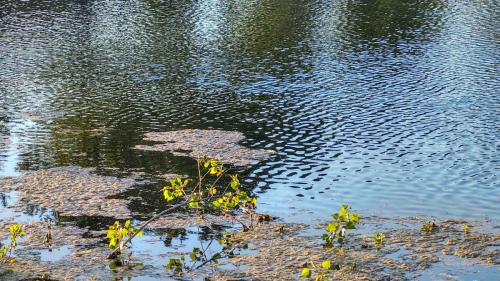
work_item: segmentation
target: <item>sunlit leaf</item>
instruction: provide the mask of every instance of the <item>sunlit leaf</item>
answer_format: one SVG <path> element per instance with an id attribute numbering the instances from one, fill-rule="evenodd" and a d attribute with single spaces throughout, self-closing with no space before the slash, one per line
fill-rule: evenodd
<path id="1" fill-rule="evenodd" d="M 309 268 L 305 267 L 301 270 L 300 277 L 309 278 L 311 275 L 311 270 Z"/>

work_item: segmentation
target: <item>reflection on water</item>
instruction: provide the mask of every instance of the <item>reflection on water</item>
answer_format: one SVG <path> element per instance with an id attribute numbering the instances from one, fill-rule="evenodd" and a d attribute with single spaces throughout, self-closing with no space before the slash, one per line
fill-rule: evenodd
<path id="1" fill-rule="evenodd" d="M 129 148 L 141 142 L 143 132 L 196 128 L 212 128 L 242 131 L 248 138 L 244 145 L 276 150 L 275 157 L 248 172 L 247 182 L 259 193 L 261 210 L 297 221 L 305 211 L 309 217 L 323 218 L 342 203 L 349 203 L 362 213 L 409 215 L 420 213 L 442 216 L 485 217 L 499 219 L 495 204 L 500 201 L 498 173 L 498 129 L 499 113 L 498 78 L 497 1 L 402 1 L 390 0 L 368 1 L 165 1 L 154 0 L 115 1 L 2 1 L 0 15 L 0 175 L 13 175 L 20 171 L 59 165 L 95 166 L 100 169 L 139 170 L 158 174 L 185 170 L 186 159 L 137 152 Z"/>

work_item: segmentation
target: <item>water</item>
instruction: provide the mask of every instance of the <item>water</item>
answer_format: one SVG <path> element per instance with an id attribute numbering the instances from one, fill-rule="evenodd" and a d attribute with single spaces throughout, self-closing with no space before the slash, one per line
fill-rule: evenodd
<path id="1" fill-rule="evenodd" d="M 72 165 L 152 173 L 178 172 L 186 169 L 187 160 L 129 149 L 141 141 L 143 132 L 198 128 L 211 128 L 242 131 L 248 138 L 244 145 L 275 150 L 274 157 L 249 170 L 245 181 L 259 196 L 259 209 L 292 221 L 323 220 L 342 203 L 349 203 L 362 214 L 394 215 L 403 216 L 421 214 L 446 218 L 457 217 L 499 220 L 499 117 L 500 109 L 499 80 L 498 1 L 402 1 L 398 0 L 362 1 L 161 1 L 154 0 L 112 1 L 1 1 L 0 5 L 0 176 L 14 176 L 24 171 L 63 165 Z"/>

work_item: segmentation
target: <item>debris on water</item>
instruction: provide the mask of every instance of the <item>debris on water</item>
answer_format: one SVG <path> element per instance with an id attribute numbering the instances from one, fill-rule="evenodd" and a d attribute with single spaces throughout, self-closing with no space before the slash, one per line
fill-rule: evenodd
<path id="1" fill-rule="evenodd" d="M 116 195 L 129 189 L 137 183 L 136 180 L 128 178 L 119 178 L 94 174 L 92 168 L 68 167 L 58 167 L 49 169 L 32 172 L 28 172 L 17 178 L 4 179 L 0 184 L 0 192 L 15 190 L 19 192 L 21 199 L 18 203 L 20 208 L 26 204 L 32 204 L 57 211 L 60 215 L 69 216 L 113 216 L 117 218 L 130 218 L 131 214 L 127 206 L 129 200 L 119 199 L 109 199 L 110 196 Z"/>
<path id="2" fill-rule="evenodd" d="M 53 225 L 51 229 L 53 245 L 52 246 L 55 250 L 60 252 L 48 252 L 48 248 L 44 241 L 44 237 L 48 226 L 42 222 L 32 222 L 23 226 L 27 236 L 18 241 L 19 245 L 15 252 L 16 256 L 16 263 L 2 266 L 0 270 L 0 276 L 8 278 L 4 280 L 23 280 L 31 278 L 49 277 L 53 280 L 75 280 L 82 276 L 99 276 L 103 274 L 102 269 L 102 261 L 106 256 L 107 252 L 107 248 L 99 244 L 99 238 L 84 237 L 85 230 L 68 223 L 64 224 Z M 8 234 L 8 222 L 0 221 L 0 239 L 5 239 Z M 60 254 L 60 258 L 54 257 L 54 254 Z M 46 260 L 47 256 L 51 258 Z"/>
<path id="3" fill-rule="evenodd" d="M 491 246 L 500 245 L 500 235 L 496 234 L 474 232 L 464 233 L 462 222 L 444 221 L 439 224 L 440 230 L 433 233 L 421 233 L 418 226 L 388 230 L 384 233 L 386 240 L 384 247 L 379 251 L 373 238 L 366 235 L 353 235 L 348 238 L 348 243 L 342 248 L 325 248 L 321 240 L 314 237 L 301 235 L 310 226 L 293 224 L 282 225 L 282 232 L 275 223 L 259 225 L 255 230 L 248 232 L 238 232 L 233 234 L 233 239 L 237 241 L 245 241 L 251 245 L 256 254 L 234 256 L 223 263 L 231 264 L 238 268 L 244 267 L 244 270 L 217 270 L 217 280 L 237 279 L 242 280 L 292 280 L 299 275 L 300 267 L 307 263 L 321 264 L 325 259 L 341 266 L 339 270 L 331 272 L 328 276 L 341 280 L 409 280 L 408 274 L 423 271 L 441 263 L 441 255 L 449 255 L 466 259 L 481 264 L 498 267 L 500 263 L 500 250 Z M 282 236 L 283 231 L 288 234 Z"/>
<path id="4" fill-rule="evenodd" d="M 492 272 L 497 272 L 500 264 L 500 235 L 475 231 L 464 232 L 462 222 L 447 221 L 435 222 L 439 227 L 438 231 L 431 233 L 421 233 L 418 224 L 410 218 L 400 218 L 406 226 L 384 231 L 386 242 L 382 248 L 378 249 L 373 238 L 369 235 L 352 233 L 343 248 L 325 248 L 321 239 L 309 231 L 316 230 L 321 231 L 323 226 L 312 226 L 304 224 L 284 224 L 273 222 L 259 224 L 249 232 L 234 231 L 226 234 L 231 244 L 244 250 L 223 260 L 211 269 L 215 271 L 209 273 L 217 280 L 297 280 L 301 265 L 313 263 L 320 266 L 324 259 L 341 266 L 339 270 L 330 271 L 326 277 L 336 280 L 409 280 L 422 273 L 431 274 L 434 267 L 440 272 L 450 256 L 456 261 L 463 260 L 480 266 L 475 266 L 472 270 L 480 269 L 486 272 L 474 273 L 474 276 L 488 276 Z M 104 263 L 109 252 L 103 240 L 103 233 L 90 235 L 87 230 L 77 227 L 71 223 L 61 223 L 52 226 L 53 245 L 54 249 L 63 249 L 64 258 L 47 260 L 41 258 L 40 251 L 47 251 L 43 238 L 46 231 L 46 224 L 42 222 L 33 222 L 24 226 L 27 236 L 22 239 L 16 252 L 17 263 L 0 267 L 0 277 L 6 276 L 12 280 L 19 280 L 48 276 L 54 280 L 110 280 L 114 274 L 123 274 L 130 276 L 161 276 L 166 279 L 169 275 L 164 269 L 149 265 L 140 266 L 156 257 L 147 251 L 134 254 L 133 268 L 124 267 L 116 270 Z M 0 241 L 8 237 L 8 221 L 0 221 Z M 184 218 L 180 216 L 165 217 L 178 222 Z M 461 268 L 461 273 L 469 274 L 468 268 Z M 394 224 L 394 220 L 385 220 L 385 225 Z M 177 252 L 162 255 L 187 254 Z M 197 224 L 193 221 L 186 229 Z M 164 220 L 158 227 L 165 227 Z M 375 222 L 366 221 L 367 226 Z M 205 221 L 212 221 L 208 216 Z"/>
<path id="5" fill-rule="evenodd" d="M 177 156 L 187 156 L 195 159 L 199 157 L 207 156 L 207 157 L 220 160 L 223 163 L 238 166 L 249 166 L 257 163 L 262 160 L 267 158 L 272 152 L 262 149 L 253 149 L 242 146 L 238 143 L 246 138 L 242 133 L 233 131 L 212 130 L 188 129 L 186 130 L 163 132 L 152 132 L 144 134 L 144 141 L 155 142 L 155 144 L 147 145 L 136 145 L 135 148 L 140 150 L 169 152 Z"/>

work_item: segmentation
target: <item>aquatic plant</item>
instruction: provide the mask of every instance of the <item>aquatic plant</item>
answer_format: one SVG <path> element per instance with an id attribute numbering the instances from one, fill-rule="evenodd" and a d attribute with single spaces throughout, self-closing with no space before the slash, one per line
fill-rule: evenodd
<path id="1" fill-rule="evenodd" d="M 375 242 L 377 249 L 383 248 L 382 247 L 385 243 L 385 235 L 381 232 L 376 232 L 373 238 Z"/>
<path id="2" fill-rule="evenodd" d="M 109 248 L 116 251 L 116 255 L 120 254 L 125 246 L 126 238 L 130 238 L 134 236 L 141 236 L 142 232 L 133 227 L 130 220 L 128 220 L 122 225 L 119 221 L 115 221 L 114 225 L 109 226 L 107 233 L 107 237 L 109 240 Z"/>
<path id="3" fill-rule="evenodd" d="M 9 226 L 8 231 L 9 229 L 10 239 L 10 244 L 8 245 L 1 245 L 0 252 L 0 261 L 4 263 L 16 263 L 16 258 L 12 257 L 12 253 L 17 247 L 17 240 L 18 238 L 26 236 L 26 234 L 24 230 L 23 229 L 23 225 L 19 224 L 14 224 Z"/>
<path id="4" fill-rule="evenodd" d="M 421 232 L 426 233 L 433 233 L 437 228 L 437 226 L 434 221 L 425 220 L 421 228 L 420 229 Z"/>
<path id="5" fill-rule="evenodd" d="M 229 175 L 229 183 L 221 188 L 218 184 L 227 171 L 217 160 L 205 157 L 197 161 L 197 170 L 198 178 L 194 187 L 189 193 L 186 191 L 190 181 L 177 178 L 170 180 L 170 184 L 163 189 L 164 197 L 167 202 L 173 201 L 182 197 L 189 207 L 201 210 L 205 208 L 212 208 L 219 211 L 225 215 L 233 215 L 233 210 L 240 210 L 249 214 L 249 227 L 240 221 L 245 232 L 253 227 L 253 222 L 255 217 L 254 212 L 257 202 L 255 197 L 249 196 L 246 192 L 242 190 L 238 175 Z M 177 274 L 181 274 L 186 270 L 190 270 L 201 267 L 208 263 L 213 263 L 218 261 L 222 257 L 231 255 L 235 249 L 225 245 L 220 252 L 207 257 L 207 251 L 213 239 L 208 246 L 204 248 L 194 248 L 189 257 L 191 261 L 191 265 L 187 265 L 185 256 L 170 259 L 165 269 L 172 271 Z M 229 237 L 217 239 L 221 245 L 229 242 Z M 257 216 L 257 220 L 265 220 Z M 234 215 L 234 220 L 239 221 Z M 211 176 L 213 180 L 209 180 Z"/>
<path id="6" fill-rule="evenodd" d="M 335 242 L 337 242 L 342 246 L 347 235 L 347 230 L 355 229 L 360 220 L 359 214 L 351 211 L 351 208 L 345 204 L 341 206 L 341 207 L 338 213 L 335 213 L 331 216 L 334 220 L 328 223 L 325 229 L 327 233 L 322 235 L 322 239 L 326 241 L 326 246 L 333 247 Z"/>
<path id="7" fill-rule="evenodd" d="M 465 233 L 469 233 L 472 227 L 472 226 L 466 223 L 464 224 L 463 225 L 463 230 Z"/>
<path id="8" fill-rule="evenodd" d="M 238 175 L 226 175 L 228 171 L 218 160 L 205 157 L 197 159 L 197 180 L 172 178 L 162 190 L 163 197 L 166 202 L 173 205 L 153 217 L 137 228 L 133 228 L 127 220 L 123 226 L 118 222 L 108 228 L 109 247 L 115 251 L 107 258 L 116 259 L 121 253 L 123 248 L 128 245 L 135 236 L 139 235 L 146 226 L 153 221 L 177 208 L 186 206 L 197 211 L 201 214 L 208 209 L 220 212 L 225 215 L 233 216 L 233 219 L 241 223 L 244 231 L 252 228 L 254 219 L 258 221 L 270 220 L 270 216 L 255 216 L 254 211 L 257 203 L 256 198 L 250 196 L 242 190 Z M 165 268 L 177 274 L 182 273 L 186 270 L 197 268 L 209 263 L 215 262 L 222 257 L 230 254 L 232 250 L 225 248 L 220 252 L 210 256 L 206 255 L 209 247 L 194 248 L 189 255 L 192 262 L 188 265 L 184 256 L 177 258 L 171 258 Z M 249 227 L 237 219 L 235 210 L 243 211 L 249 215 Z"/>

